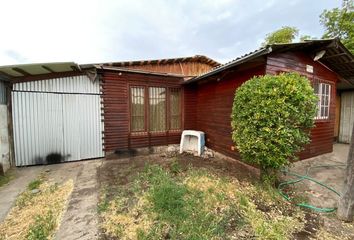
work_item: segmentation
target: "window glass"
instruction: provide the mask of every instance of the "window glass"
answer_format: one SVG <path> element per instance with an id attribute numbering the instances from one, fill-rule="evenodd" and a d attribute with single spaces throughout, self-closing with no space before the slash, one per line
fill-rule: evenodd
<path id="1" fill-rule="evenodd" d="M 166 129 L 166 90 L 165 88 L 157 87 L 149 87 L 149 130 L 153 132 L 165 131 Z"/>
<path id="2" fill-rule="evenodd" d="M 180 89 L 171 89 L 170 92 L 170 129 L 173 130 L 177 130 L 181 128 L 181 101 L 180 97 L 181 93 L 180 94 Z"/>
<path id="3" fill-rule="evenodd" d="M 145 129 L 145 95 L 145 88 L 143 87 L 131 87 L 130 91 L 131 99 L 131 131 L 144 131 Z"/>
<path id="4" fill-rule="evenodd" d="M 314 86 L 314 91 L 315 93 L 318 97 L 317 110 L 316 119 L 327 119 L 329 118 L 330 102 L 330 93 L 331 87 L 329 84 L 321 83 L 316 83 Z"/>

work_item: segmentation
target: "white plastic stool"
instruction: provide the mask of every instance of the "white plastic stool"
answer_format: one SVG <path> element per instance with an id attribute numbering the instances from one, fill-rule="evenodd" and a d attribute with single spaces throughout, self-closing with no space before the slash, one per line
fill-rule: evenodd
<path id="1" fill-rule="evenodd" d="M 185 151 L 196 151 L 198 154 L 198 156 L 201 156 L 202 152 L 203 154 L 205 143 L 205 136 L 204 132 L 200 131 L 190 130 L 184 130 L 182 133 L 180 145 L 180 153 L 182 153 Z"/>

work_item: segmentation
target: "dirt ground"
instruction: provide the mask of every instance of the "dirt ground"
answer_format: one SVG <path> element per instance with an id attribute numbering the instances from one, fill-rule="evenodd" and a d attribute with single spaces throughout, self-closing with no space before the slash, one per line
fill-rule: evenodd
<path id="1" fill-rule="evenodd" d="M 149 155 L 143 155 L 131 157 L 127 157 L 125 156 L 121 158 L 113 156 L 103 162 L 98 174 L 100 186 L 109 185 L 113 185 L 110 183 L 117 183 L 124 184 L 128 182 L 132 173 L 136 173 L 137 171 L 142 170 L 147 163 L 159 164 L 163 166 L 171 164 L 171 163 L 175 158 L 162 157 L 158 154 L 153 154 Z M 245 179 L 249 180 L 252 179 L 256 180 L 256 177 L 249 172 L 244 166 L 236 162 L 225 159 L 216 158 L 204 159 L 187 154 L 178 155 L 178 160 L 181 165 L 185 167 L 189 165 L 196 167 L 202 167 L 219 171 L 221 171 L 227 175 L 236 177 L 241 180 Z"/>
<path id="2" fill-rule="evenodd" d="M 305 160 L 297 162 L 291 167 L 290 171 L 302 175 L 308 174 L 307 175 L 329 186 L 334 189 L 339 193 L 341 193 L 343 188 L 345 173 L 345 166 L 349 149 L 349 144 L 334 144 L 333 148 L 333 152 Z M 323 208 L 336 208 L 339 196 L 331 191 L 311 181 L 305 180 L 295 185 L 295 192 L 299 193 L 304 196 L 308 203 L 316 207 Z M 323 228 L 328 229 L 335 235 L 339 236 L 344 235 L 349 237 L 349 239 L 354 239 L 354 225 L 343 223 L 336 219 L 335 212 L 331 213 L 320 213 L 316 219 L 318 219 Z M 290 178 L 288 175 L 286 179 Z"/>
<path id="3" fill-rule="evenodd" d="M 349 144 L 334 144 L 333 152 L 305 160 L 296 162 L 289 171 L 302 175 L 307 174 L 311 177 L 331 187 L 340 193 L 343 187 L 345 172 L 345 166 L 349 149 Z M 314 205 L 314 206 L 330 208 L 336 207 L 339 196 L 316 183 L 306 180 L 296 185 L 297 188 L 305 193 L 310 203 Z"/>

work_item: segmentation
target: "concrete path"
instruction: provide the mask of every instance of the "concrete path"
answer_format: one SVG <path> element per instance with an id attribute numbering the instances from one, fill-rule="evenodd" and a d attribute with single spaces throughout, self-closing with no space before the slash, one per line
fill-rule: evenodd
<path id="1" fill-rule="evenodd" d="M 56 239 L 66 239 L 70 240 L 79 239 L 81 240 L 98 239 L 98 219 L 97 210 L 98 196 L 99 192 L 97 178 L 97 168 L 102 165 L 102 160 L 90 160 L 88 161 L 81 162 L 82 164 L 78 165 L 76 170 L 71 170 L 76 173 L 76 178 L 74 181 L 74 189 L 68 204 L 67 210 L 64 215 L 59 229 L 56 235 Z"/>
<path id="2" fill-rule="evenodd" d="M 29 182 L 37 177 L 43 171 L 47 172 L 48 179 L 58 183 L 62 183 L 68 180 L 72 179 L 74 183 L 74 188 L 72 193 L 69 198 L 67 208 L 63 215 L 62 220 L 56 235 L 56 239 L 64 239 L 68 240 L 77 239 L 98 239 L 98 223 L 97 208 L 99 189 L 98 190 L 97 169 L 102 165 L 102 160 L 89 160 L 82 161 L 42 166 L 38 166 L 16 169 L 17 177 L 8 184 L 0 188 L 0 222 L 4 220 L 11 207 L 13 206 L 18 195 L 25 190 Z"/>
<path id="3" fill-rule="evenodd" d="M 16 178 L 10 181 L 7 185 L 0 187 L 0 222 L 3 221 L 14 204 L 16 199 L 19 194 L 25 190 L 29 182 L 35 179 L 42 170 L 44 166 L 37 166 L 35 167 L 29 167 L 19 168 L 15 169 L 15 174 Z"/>
<path id="4" fill-rule="evenodd" d="M 341 193 L 343 186 L 345 175 L 345 166 L 349 149 L 349 144 L 334 144 L 333 152 L 328 154 L 321 155 L 316 157 L 301 161 L 295 163 L 291 170 L 293 172 L 300 174 L 305 174 L 308 169 L 310 170 L 308 175 L 313 178 L 333 188 L 338 192 Z M 302 192 L 309 198 L 309 202 L 314 205 L 320 207 L 336 207 L 339 196 L 330 191 L 313 182 L 305 180 L 299 184 L 293 185 L 298 188 L 298 192 Z"/>

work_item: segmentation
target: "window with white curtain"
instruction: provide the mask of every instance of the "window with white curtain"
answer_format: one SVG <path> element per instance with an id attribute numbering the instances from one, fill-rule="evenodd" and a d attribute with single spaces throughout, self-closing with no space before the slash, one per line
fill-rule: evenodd
<path id="1" fill-rule="evenodd" d="M 131 107 L 131 131 L 135 131 L 136 132 L 145 130 L 145 88 L 143 87 L 131 87 L 130 90 L 131 101 L 130 99 Z"/>
<path id="2" fill-rule="evenodd" d="M 330 84 L 322 83 L 315 83 L 314 86 L 314 91 L 315 93 L 318 97 L 317 109 L 317 113 L 315 119 L 327 119 L 329 118 L 330 106 L 330 98 L 331 86 Z"/>
<path id="3" fill-rule="evenodd" d="M 157 132 L 166 131 L 166 90 L 165 88 L 157 87 L 149 87 L 149 130 L 152 132 Z"/>
<path id="4" fill-rule="evenodd" d="M 180 130 L 181 128 L 181 88 L 152 87 L 152 86 L 147 87 L 143 86 L 132 86 L 130 89 L 130 106 L 131 132 L 165 132 L 169 130 Z"/>
<path id="5" fill-rule="evenodd" d="M 177 130 L 181 129 L 181 95 L 180 91 L 181 92 L 179 88 L 171 88 L 170 91 L 170 129 L 173 130 Z"/>

